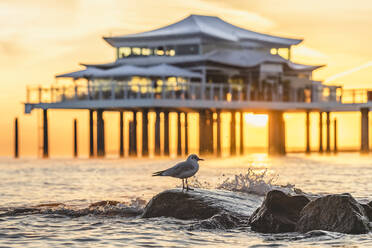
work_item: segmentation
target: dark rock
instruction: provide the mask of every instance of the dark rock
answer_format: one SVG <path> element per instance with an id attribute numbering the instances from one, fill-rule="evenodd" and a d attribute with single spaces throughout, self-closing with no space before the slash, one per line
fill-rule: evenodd
<path id="1" fill-rule="evenodd" d="M 371 207 L 372 207 L 372 201 L 367 204 Z"/>
<path id="2" fill-rule="evenodd" d="M 159 217 L 174 217 L 174 218 L 187 220 L 188 219 L 207 219 L 221 212 L 223 210 L 219 208 L 210 204 L 207 199 L 198 198 L 191 194 L 180 191 L 173 190 L 169 190 L 161 193 L 153 197 L 146 207 L 143 216 L 144 218 Z"/>
<path id="3" fill-rule="evenodd" d="M 244 216 L 248 220 L 248 216 L 252 209 L 247 203 L 247 195 L 245 197 L 228 192 L 216 190 L 211 191 L 199 189 L 195 189 L 194 191 L 183 192 L 177 188 L 160 193 L 152 198 L 145 208 L 142 218 L 163 217 L 173 217 L 178 219 L 189 220 L 193 219 L 198 220 L 205 220 L 217 215 L 225 213 L 229 215 Z M 229 226 L 227 219 L 226 226 Z"/>
<path id="4" fill-rule="evenodd" d="M 305 206 L 301 212 L 299 220 L 296 227 L 296 231 L 304 233 L 313 230 L 321 230 L 352 234 L 360 234 L 369 232 L 368 221 L 365 211 L 361 205 L 349 194 L 338 194 L 334 195 L 328 195 L 314 200 Z"/>
<path id="5" fill-rule="evenodd" d="M 90 204 L 89 207 L 97 207 L 104 206 L 102 207 L 107 206 L 116 206 L 116 205 L 121 203 L 119 201 L 105 200 L 103 201 L 101 201 Z"/>
<path id="6" fill-rule="evenodd" d="M 302 195 L 292 196 L 286 194 L 281 191 L 274 190 L 267 193 L 266 197 L 262 204 L 252 215 L 249 220 L 252 230 L 264 233 L 274 233 L 291 232 L 295 230 L 295 227 L 300 215 L 300 213 L 304 206 L 310 202 L 308 198 Z"/>
<path id="7" fill-rule="evenodd" d="M 36 208 L 45 207 L 51 207 L 49 208 L 54 207 L 58 207 L 66 205 L 62 203 L 43 203 L 45 204 L 40 204 L 35 206 Z"/>
<path id="8" fill-rule="evenodd" d="M 201 221 L 200 223 L 196 225 L 198 228 L 213 229 L 230 229 L 234 228 L 239 227 L 245 224 L 247 227 L 247 222 L 243 222 L 244 218 L 232 215 L 232 214 L 223 213 L 221 214 L 217 214 L 206 220 Z"/>
<path id="9" fill-rule="evenodd" d="M 368 216 L 369 221 L 371 221 L 372 223 L 372 207 L 368 204 L 361 204 L 361 205 L 365 211 L 367 218 Z"/>

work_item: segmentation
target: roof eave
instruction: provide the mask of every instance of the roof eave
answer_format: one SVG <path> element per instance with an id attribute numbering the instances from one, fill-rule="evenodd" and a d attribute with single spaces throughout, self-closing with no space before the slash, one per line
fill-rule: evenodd
<path id="1" fill-rule="evenodd" d="M 115 45 L 115 40 L 114 42 L 113 37 L 102 37 L 107 43 L 113 47 L 117 47 Z"/>

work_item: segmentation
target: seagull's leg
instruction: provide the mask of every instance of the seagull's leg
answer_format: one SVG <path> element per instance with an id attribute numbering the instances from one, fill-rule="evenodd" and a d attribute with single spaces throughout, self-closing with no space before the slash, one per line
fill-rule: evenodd
<path id="1" fill-rule="evenodd" d="M 184 179 L 182 177 L 182 191 L 185 189 L 184 184 Z"/>
<path id="2" fill-rule="evenodd" d="M 187 189 L 186 187 L 187 191 L 192 190 L 194 189 L 190 188 L 189 189 L 187 178 L 186 179 L 186 183 Z"/>

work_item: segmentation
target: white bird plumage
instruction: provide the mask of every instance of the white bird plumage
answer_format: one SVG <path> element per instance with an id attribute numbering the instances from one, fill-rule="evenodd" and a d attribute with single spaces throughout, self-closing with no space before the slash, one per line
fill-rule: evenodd
<path id="1" fill-rule="evenodd" d="M 182 179 L 183 187 L 183 189 L 185 189 L 184 184 L 184 180 L 186 180 L 186 190 L 190 190 L 189 186 L 188 185 L 187 178 L 191 177 L 197 173 L 199 169 L 199 166 L 198 161 L 203 160 L 196 155 L 191 153 L 185 161 L 178 163 L 174 166 L 165 170 L 156 172 L 151 176 L 168 176 Z"/>

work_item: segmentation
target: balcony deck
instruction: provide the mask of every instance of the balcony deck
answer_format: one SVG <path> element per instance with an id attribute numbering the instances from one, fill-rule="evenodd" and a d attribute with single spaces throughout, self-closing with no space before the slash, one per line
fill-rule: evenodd
<path id="1" fill-rule="evenodd" d="M 273 110 L 279 110 L 291 112 L 312 110 L 332 112 L 339 111 L 358 111 L 362 108 L 372 108 L 372 101 L 368 101 L 368 89 L 347 90 L 343 90 L 341 95 L 327 95 L 321 94 L 318 101 L 311 101 L 310 97 L 306 97 L 294 89 L 285 91 L 275 88 L 259 93 L 250 90 L 250 85 L 211 84 L 189 83 L 169 83 L 162 85 L 133 85 L 129 83 L 104 83 L 92 85 L 76 85 L 45 88 L 40 87 L 36 88 L 28 88 L 27 95 L 27 100 L 25 104 L 25 112 L 29 113 L 34 109 L 102 109 L 109 110 L 143 108 L 191 109 L 231 109 L 257 112 Z"/>

